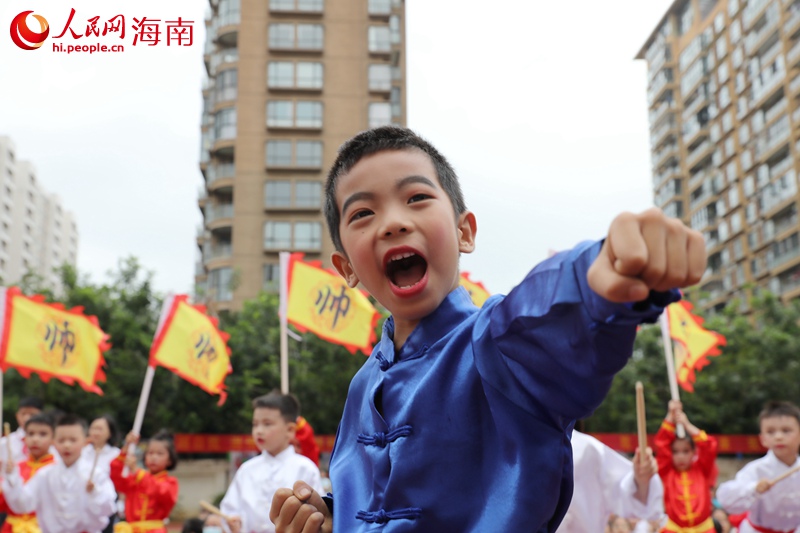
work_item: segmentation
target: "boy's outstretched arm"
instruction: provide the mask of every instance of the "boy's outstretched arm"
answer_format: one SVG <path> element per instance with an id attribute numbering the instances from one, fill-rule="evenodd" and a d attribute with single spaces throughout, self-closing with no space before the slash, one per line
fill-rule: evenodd
<path id="1" fill-rule="evenodd" d="M 590 287 L 599 295 L 610 301 L 620 303 L 643 301 L 647 298 L 650 290 L 661 291 L 691 286 L 699 282 L 705 270 L 707 259 L 703 235 L 685 226 L 680 220 L 668 217 L 655 207 L 638 214 L 622 213 L 613 220 L 600 253 L 589 269 L 587 276 Z"/>
<path id="2" fill-rule="evenodd" d="M 332 518 L 327 505 L 320 495 L 306 483 L 302 481 L 296 481 L 292 489 L 278 489 L 274 495 L 270 512 L 270 519 L 276 527 L 276 533 L 332 533 Z"/>

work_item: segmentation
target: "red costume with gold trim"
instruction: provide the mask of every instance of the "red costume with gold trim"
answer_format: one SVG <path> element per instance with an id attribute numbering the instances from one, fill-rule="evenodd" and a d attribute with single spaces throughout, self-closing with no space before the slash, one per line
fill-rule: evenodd
<path id="1" fill-rule="evenodd" d="M 110 476 L 118 493 L 125 495 L 125 515 L 128 527 L 119 528 L 138 533 L 167 533 L 163 521 L 168 517 L 177 501 L 179 487 L 177 479 L 169 475 L 164 471 L 154 475 L 144 470 L 139 470 L 134 474 L 124 477 L 122 475 L 125 464 L 125 453 L 121 454 L 111 462 Z"/>
<path id="2" fill-rule="evenodd" d="M 662 533 L 715 533 L 711 516 L 712 510 L 711 491 L 717 472 L 715 462 L 717 454 L 717 441 L 702 431 L 693 438 L 697 457 L 687 471 L 678 471 L 673 465 L 672 443 L 676 440 L 675 425 L 665 420 L 655 437 L 655 446 L 660 478 L 664 486 L 665 500 L 665 511 L 669 519 L 667 525 L 662 529 Z"/>
<path id="3" fill-rule="evenodd" d="M 9 507 L 2 492 L 0 492 L 0 511 L 8 514 L 5 522 L 0 530 L 0 533 L 19 533 L 38 532 L 39 530 L 36 518 L 35 513 L 23 514 L 17 514 Z M 21 478 L 26 482 L 41 468 L 54 462 L 54 457 L 50 454 L 45 454 L 37 460 L 32 457 L 18 463 L 19 470 Z"/>
<path id="4" fill-rule="evenodd" d="M 300 453 L 313 461 L 318 466 L 319 462 L 320 451 L 315 439 L 313 428 L 301 415 L 297 420 L 296 426 L 295 437 L 300 447 Z"/>

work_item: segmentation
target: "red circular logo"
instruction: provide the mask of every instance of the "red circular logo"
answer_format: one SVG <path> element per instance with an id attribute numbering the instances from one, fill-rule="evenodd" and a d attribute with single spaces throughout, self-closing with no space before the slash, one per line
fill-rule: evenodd
<path id="1" fill-rule="evenodd" d="M 34 11 L 26 11 L 17 15 L 12 21 L 10 29 L 11 38 L 18 47 L 24 50 L 34 50 L 42 46 L 49 33 L 49 25 L 46 19 L 40 15 L 32 15 L 39 23 L 41 27 L 41 33 L 33 32 L 27 25 L 26 17 Z"/>

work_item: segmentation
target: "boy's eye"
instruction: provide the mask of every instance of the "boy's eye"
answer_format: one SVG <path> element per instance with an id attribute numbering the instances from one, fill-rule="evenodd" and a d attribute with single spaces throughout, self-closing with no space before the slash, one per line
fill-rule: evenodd
<path id="1" fill-rule="evenodd" d="M 408 203 L 413 203 L 431 198 L 431 196 L 426 194 L 421 193 L 413 195 L 410 199 L 409 197 Z"/>
<path id="2" fill-rule="evenodd" d="M 361 209 L 353 213 L 350 217 L 350 221 L 352 222 L 359 219 L 363 218 L 373 213 L 369 210 L 365 209 Z"/>

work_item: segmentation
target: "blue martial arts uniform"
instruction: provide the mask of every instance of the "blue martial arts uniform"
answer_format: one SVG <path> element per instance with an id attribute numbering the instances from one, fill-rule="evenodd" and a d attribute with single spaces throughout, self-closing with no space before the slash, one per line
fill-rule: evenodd
<path id="1" fill-rule="evenodd" d="M 653 293 L 647 301 L 633 305 L 613 304 L 595 294 L 587 285 L 586 272 L 601 248 L 600 242 L 582 244 L 539 264 L 509 295 L 492 297 L 478 310 L 463 287 L 452 291 L 436 310 L 419 323 L 397 354 L 393 344 L 393 319 L 386 320 L 380 342 L 351 383 L 329 468 L 333 485 L 334 533 L 415 531 L 422 532 L 554 532 L 568 507 L 572 491 L 571 431 L 576 419 L 588 416 L 604 400 L 614 376 L 630 357 L 638 323 L 655 320 L 667 304 L 679 299 L 679 292 Z"/>

